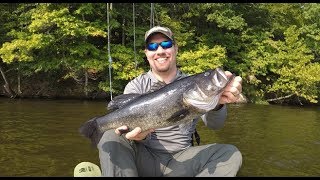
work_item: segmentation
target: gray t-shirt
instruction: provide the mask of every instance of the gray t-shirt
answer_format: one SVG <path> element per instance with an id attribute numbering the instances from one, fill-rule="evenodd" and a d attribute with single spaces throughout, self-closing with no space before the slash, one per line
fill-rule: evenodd
<path id="1" fill-rule="evenodd" d="M 152 149 L 160 151 L 171 152 L 175 152 L 180 151 L 187 148 L 191 146 L 191 136 L 195 130 L 196 124 L 200 118 L 192 120 L 188 124 L 184 124 L 162 128 L 155 129 L 155 132 L 151 133 L 146 139 L 140 142 L 146 146 Z M 127 84 L 124 90 L 124 94 L 135 93 L 142 94 L 146 93 L 150 90 L 153 85 L 159 81 L 153 74 L 150 69 L 148 72 L 140 75 L 131 81 Z M 201 118 L 206 126 L 213 129 L 218 129 L 222 127 L 226 118 L 227 110 L 225 104 L 219 110 L 215 111 L 211 111 L 205 115 L 201 116 Z M 173 81 L 180 79 L 187 76 L 186 74 L 178 70 L 176 76 Z"/>

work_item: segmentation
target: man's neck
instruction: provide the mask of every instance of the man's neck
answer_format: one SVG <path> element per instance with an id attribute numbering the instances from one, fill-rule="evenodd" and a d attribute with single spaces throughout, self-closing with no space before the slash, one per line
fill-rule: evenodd
<path id="1" fill-rule="evenodd" d="M 173 68 L 175 69 L 165 72 L 156 72 L 152 71 L 152 72 L 158 80 L 166 83 L 167 84 L 171 82 L 176 76 L 177 72 L 177 67 Z"/>

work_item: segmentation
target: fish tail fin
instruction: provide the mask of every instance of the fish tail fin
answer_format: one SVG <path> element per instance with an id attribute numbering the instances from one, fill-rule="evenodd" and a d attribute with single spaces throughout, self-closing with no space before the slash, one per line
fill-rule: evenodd
<path id="1" fill-rule="evenodd" d="M 81 126 L 79 130 L 80 134 L 81 134 L 86 137 L 90 139 L 92 144 L 92 146 L 96 147 L 100 140 L 103 134 L 98 128 L 97 121 L 97 117 L 94 117 L 86 122 Z"/>

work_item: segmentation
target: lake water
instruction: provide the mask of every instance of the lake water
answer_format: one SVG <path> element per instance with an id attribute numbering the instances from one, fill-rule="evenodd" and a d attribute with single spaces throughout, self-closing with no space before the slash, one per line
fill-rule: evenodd
<path id="1" fill-rule="evenodd" d="M 100 101 L 66 100 L 44 100 L 26 99 L 20 100 L 0 98 L 0 113 L 1 117 L 0 124 L 0 176 L 63 176 L 72 177 L 74 168 L 79 162 L 88 161 L 99 165 L 98 153 L 97 149 L 92 147 L 89 141 L 78 133 L 78 129 L 82 123 L 95 116 L 106 113 L 106 102 Z M 224 143 L 236 145 L 243 154 L 243 164 L 237 176 L 320 176 L 320 107 L 295 107 L 271 105 L 237 104 L 239 105 L 228 105 L 228 117 L 225 125 L 222 129 L 213 131 L 205 127 L 201 121 L 197 127 L 201 140 L 201 144 L 216 143 Z"/>

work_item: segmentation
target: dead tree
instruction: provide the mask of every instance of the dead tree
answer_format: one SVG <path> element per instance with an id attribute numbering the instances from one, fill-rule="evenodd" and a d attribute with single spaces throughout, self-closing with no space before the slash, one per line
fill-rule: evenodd
<path id="1" fill-rule="evenodd" d="M 3 86 L 5 91 L 8 96 L 8 97 L 13 98 L 17 97 L 16 96 L 16 93 L 12 90 L 9 83 L 8 82 L 3 69 L 0 64 L 0 71 L 3 79 L 5 83 Z"/>

